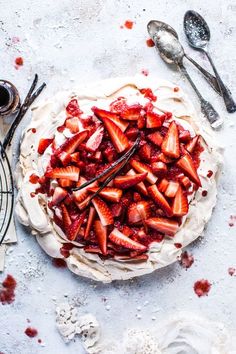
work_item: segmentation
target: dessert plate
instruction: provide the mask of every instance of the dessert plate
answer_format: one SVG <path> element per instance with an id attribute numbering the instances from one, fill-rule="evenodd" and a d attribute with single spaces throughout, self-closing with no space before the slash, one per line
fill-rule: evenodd
<path id="1" fill-rule="evenodd" d="M 215 143 L 208 129 L 202 129 L 202 123 L 189 99 L 182 90 L 169 82 L 156 78 L 136 77 L 111 79 L 82 87 L 70 92 L 61 92 L 33 109 L 32 121 L 23 134 L 17 173 L 18 193 L 16 213 L 20 222 L 30 227 L 39 244 L 51 257 L 64 259 L 69 269 L 76 274 L 104 282 L 120 279 L 127 279 L 149 273 L 170 264 L 178 259 L 182 249 L 201 235 L 206 224 L 210 218 L 216 202 L 218 175 L 221 163 L 221 150 Z"/>

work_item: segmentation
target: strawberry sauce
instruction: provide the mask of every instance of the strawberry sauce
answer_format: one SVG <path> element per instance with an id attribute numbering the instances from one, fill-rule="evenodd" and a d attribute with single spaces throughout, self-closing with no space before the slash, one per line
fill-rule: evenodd
<path id="1" fill-rule="evenodd" d="M 210 290 L 212 285 L 208 280 L 202 279 L 200 280 L 195 282 L 194 287 L 194 291 L 198 297 L 207 296 Z"/>
<path id="2" fill-rule="evenodd" d="M 31 327 L 27 327 L 25 330 L 25 332 L 24 332 L 28 337 L 33 338 L 37 336 L 38 334 L 38 333 L 37 329 Z"/>
<path id="3" fill-rule="evenodd" d="M 181 256 L 180 260 L 180 264 L 183 268 L 187 269 L 191 267 L 192 266 L 194 262 L 194 258 L 192 254 L 191 254 L 186 251 L 184 251 Z"/>
<path id="4" fill-rule="evenodd" d="M 9 304 L 13 303 L 15 299 L 15 288 L 16 290 L 17 283 L 13 276 L 9 275 L 7 275 L 7 276 L 0 286 L 0 300 L 2 304 L 2 305 Z"/>

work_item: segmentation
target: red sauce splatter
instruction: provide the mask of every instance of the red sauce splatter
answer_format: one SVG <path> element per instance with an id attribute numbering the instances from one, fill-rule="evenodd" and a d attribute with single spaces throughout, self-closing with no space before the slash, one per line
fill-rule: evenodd
<path id="1" fill-rule="evenodd" d="M 212 177 L 213 173 L 213 171 L 209 170 L 207 174 L 208 179 L 209 178 Z"/>
<path id="2" fill-rule="evenodd" d="M 35 175 L 36 174 L 31 174 L 33 175 L 30 175 L 29 179 L 30 183 L 35 184 L 37 184 L 39 180 L 39 176 Z"/>
<path id="3" fill-rule="evenodd" d="M 142 69 L 141 72 L 144 76 L 148 76 L 149 74 L 149 73 L 148 69 Z"/>
<path id="4" fill-rule="evenodd" d="M 207 196 L 208 192 L 205 190 L 202 191 L 202 196 L 205 197 Z"/>
<path id="5" fill-rule="evenodd" d="M 36 133 L 36 129 L 34 128 L 31 129 L 32 133 L 36 134 L 34 133 Z"/>
<path id="6" fill-rule="evenodd" d="M 15 64 L 18 66 L 23 66 L 24 62 L 22 57 L 17 57 L 15 60 Z"/>
<path id="7" fill-rule="evenodd" d="M 126 20 L 124 24 L 124 26 L 128 29 L 132 29 L 134 24 L 134 22 L 130 20 Z"/>
<path id="8" fill-rule="evenodd" d="M 68 258 L 70 255 L 70 250 L 75 246 L 72 244 L 68 243 L 64 243 L 62 247 L 60 249 L 60 253 L 66 258 Z"/>
<path id="9" fill-rule="evenodd" d="M 36 337 L 38 334 L 38 333 L 37 329 L 31 327 L 27 327 L 24 333 L 29 337 L 32 338 Z"/>
<path id="10" fill-rule="evenodd" d="M 55 266 L 57 268 L 65 268 L 67 265 L 64 259 L 60 258 L 56 258 L 52 259 L 52 263 L 54 267 Z"/>
<path id="11" fill-rule="evenodd" d="M 0 287 L 0 300 L 3 305 L 7 304 L 11 304 L 15 299 L 15 291 L 17 283 L 15 279 L 10 275 L 7 275 L 7 276 L 3 282 L 2 283 L 2 287 Z"/>
<path id="12" fill-rule="evenodd" d="M 194 262 L 194 258 L 192 254 L 191 254 L 186 251 L 184 251 L 181 256 L 180 261 L 180 265 L 185 268 L 187 269 L 191 267 Z"/>
<path id="13" fill-rule="evenodd" d="M 146 43 L 148 47 L 154 47 L 155 45 L 155 44 L 151 38 L 150 38 L 146 40 Z"/>
<path id="14" fill-rule="evenodd" d="M 229 226 L 232 227 L 235 225 L 236 220 L 236 216 L 234 215 L 230 215 Z"/>
<path id="15" fill-rule="evenodd" d="M 228 269 L 228 273 L 231 277 L 232 276 L 235 274 L 236 270 L 234 267 L 229 267 Z"/>
<path id="16" fill-rule="evenodd" d="M 58 127 L 57 126 L 57 131 L 61 133 L 65 130 L 65 126 L 63 125 Z"/>
<path id="17" fill-rule="evenodd" d="M 200 280 L 195 282 L 194 286 L 194 290 L 196 294 L 198 297 L 207 296 L 211 288 L 211 284 L 212 285 L 208 280 L 202 279 Z"/>
<path id="18" fill-rule="evenodd" d="M 42 340 L 40 339 L 38 339 L 38 343 L 41 344 L 42 342 Z"/>
<path id="19" fill-rule="evenodd" d="M 30 194 L 31 198 L 34 198 L 36 195 L 36 193 L 32 192 Z"/>
<path id="20" fill-rule="evenodd" d="M 78 116 L 83 113 L 80 109 L 77 99 L 72 99 L 68 104 L 66 107 L 66 109 L 67 113 L 71 116 Z"/>
<path id="21" fill-rule="evenodd" d="M 174 90 L 174 92 L 178 92 L 179 91 L 179 87 L 175 87 Z"/>
<path id="22" fill-rule="evenodd" d="M 144 97 L 149 99 L 150 101 L 154 101 L 154 103 L 157 99 L 157 96 L 154 95 L 152 90 L 149 88 L 142 88 L 144 89 L 140 89 L 140 91 L 144 96 Z"/>
<path id="23" fill-rule="evenodd" d="M 178 249 L 180 249 L 182 246 L 182 244 L 180 243 L 174 243 L 174 246 Z"/>

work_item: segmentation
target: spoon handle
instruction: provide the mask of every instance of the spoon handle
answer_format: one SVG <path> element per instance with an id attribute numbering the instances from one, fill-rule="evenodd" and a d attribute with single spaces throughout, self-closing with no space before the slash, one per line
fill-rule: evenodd
<path id="1" fill-rule="evenodd" d="M 226 87 L 218 73 L 218 72 L 214 64 L 210 55 L 206 49 L 205 51 L 206 55 L 212 67 L 214 72 L 219 86 L 225 103 L 226 108 L 229 113 L 232 113 L 236 111 L 236 104 L 229 89 Z"/>
<path id="2" fill-rule="evenodd" d="M 215 76 L 214 76 L 211 74 L 200 65 L 191 57 L 186 54 L 185 55 L 186 59 L 187 59 L 202 73 L 204 77 L 211 86 L 218 94 L 222 96 L 222 94 Z"/>
<path id="3" fill-rule="evenodd" d="M 216 110 L 213 107 L 210 103 L 211 102 L 206 101 L 201 94 L 192 80 L 186 69 L 182 63 L 178 65 L 180 69 L 185 76 L 188 80 L 195 91 L 200 101 L 201 105 L 201 110 L 208 120 L 212 128 L 218 128 L 223 122 Z"/>

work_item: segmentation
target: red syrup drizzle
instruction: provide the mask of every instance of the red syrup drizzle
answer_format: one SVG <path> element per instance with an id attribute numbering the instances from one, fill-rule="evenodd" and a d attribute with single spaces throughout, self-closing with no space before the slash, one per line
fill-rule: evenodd
<path id="1" fill-rule="evenodd" d="M 236 269 L 233 267 L 229 267 L 228 270 L 228 274 L 231 276 L 235 275 Z"/>
<path id="2" fill-rule="evenodd" d="M 180 249 L 182 246 L 182 244 L 180 243 L 174 243 L 174 246 L 178 249 Z"/>
<path id="3" fill-rule="evenodd" d="M 208 280 L 202 279 L 197 281 L 194 284 L 194 291 L 198 297 L 207 296 L 211 288 L 211 284 L 212 285 Z"/>
<path id="4" fill-rule="evenodd" d="M 65 268 L 67 265 L 64 259 L 60 258 L 53 258 L 52 261 L 53 266 L 57 268 Z"/>
<path id="5" fill-rule="evenodd" d="M 151 38 L 150 38 L 146 40 L 146 43 L 148 47 L 154 47 L 155 45 L 155 44 Z"/>
<path id="6" fill-rule="evenodd" d="M 37 329 L 31 327 L 27 327 L 24 333 L 29 337 L 32 338 L 36 337 L 38 334 L 38 333 Z"/>
<path id="7" fill-rule="evenodd" d="M 37 184 L 39 180 L 39 177 L 37 175 L 33 174 L 31 175 L 30 175 L 29 179 L 30 183 L 35 184 Z"/>
<path id="8" fill-rule="evenodd" d="M 32 133 L 36 134 L 34 133 L 36 133 L 36 129 L 34 128 L 31 129 Z"/>
<path id="9" fill-rule="evenodd" d="M 143 94 L 145 98 L 149 99 L 151 101 L 155 102 L 157 100 L 157 96 L 154 95 L 152 90 L 149 88 L 142 88 L 144 89 L 140 89 L 140 93 L 142 93 Z"/>
<path id="10" fill-rule="evenodd" d="M 205 197 L 207 196 L 208 192 L 205 190 L 202 191 L 202 196 Z"/>
<path id="11" fill-rule="evenodd" d="M 124 24 L 124 25 L 126 28 L 131 30 L 133 28 L 134 22 L 130 20 L 126 20 Z"/>
<path id="12" fill-rule="evenodd" d="M 194 258 L 192 254 L 191 254 L 186 251 L 184 251 L 181 255 L 180 261 L 179 262 L 181 266 L 187 270 L 187 269 L 191 267 L 194 262 Z"/>
<path id="13" fill-rule="evenodd" d="M 15 291 L 17 284 L 17 283 L 13 276 L 9 275 L 7 275 L 7 276 L 3 282 L 2 281 L 2 286 L 0 289 L 0 300 L 3 305 L 13 303 L 15 299 Z"/>
<path id="14" fill-rule="evenodd" d="M 23 66 L 24 62 L 24 61 L 22 57 L 17 57 L 15 60 L 15 64 L 18 66 Z"/>
<path id="15" fill-rule="evenodd" d="M 64 243 L 62 247 L 60 249 L 60 253 L 66 258 L 68 258 L 70 255 L 70 250 L 75 246 L 69 243 Z"/>
<path id="16" fill-rule="evenodd" d="M 213 171 L 209 170 L 207 174 L 207 177 L 210 178 L 212 177 L 213 173 Z"/>

